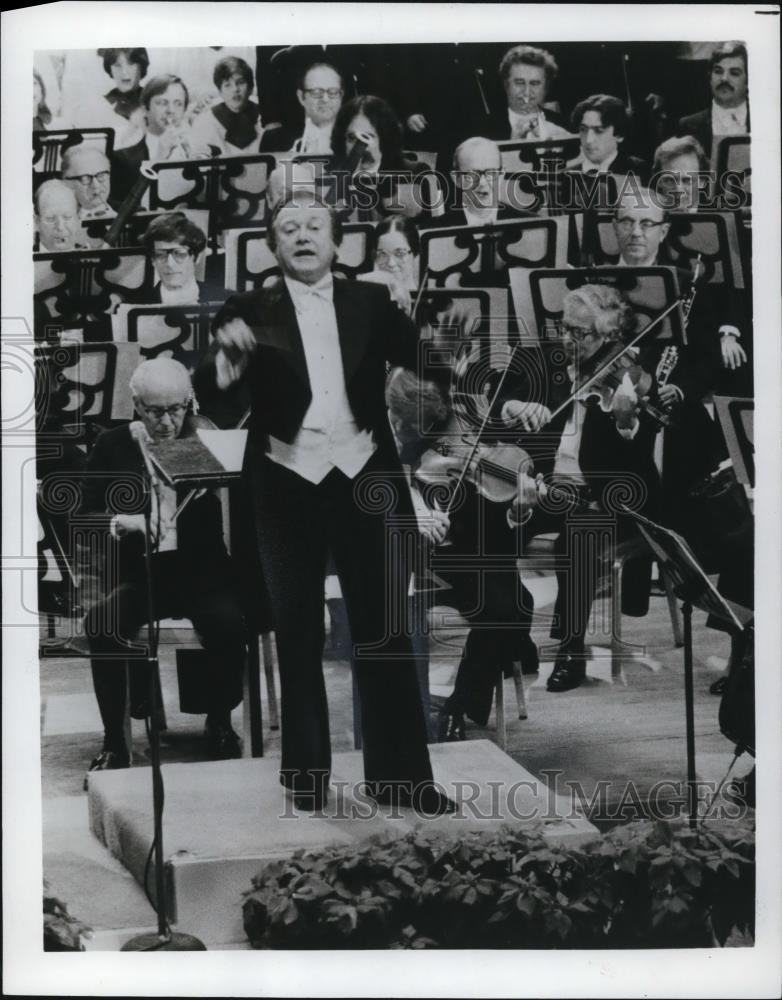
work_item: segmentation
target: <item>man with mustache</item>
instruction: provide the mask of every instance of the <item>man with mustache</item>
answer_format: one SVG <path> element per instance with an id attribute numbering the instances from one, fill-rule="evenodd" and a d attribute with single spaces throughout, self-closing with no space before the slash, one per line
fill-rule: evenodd
<path id="1" fill-rule="evenodd" d="M 708 155 L 712 152 L 713 139 L 731 135 L 748 135 L 750 131 L 750 120 L 748 102 L 748 74 L 746 46 L 742 42 L 732 41 L 720 44 L 709 59 L 710 85 L 713 99 L 711 107 L 681 119 L 678 126 L 677 135 L 692 135 L 699 141 Z"/>

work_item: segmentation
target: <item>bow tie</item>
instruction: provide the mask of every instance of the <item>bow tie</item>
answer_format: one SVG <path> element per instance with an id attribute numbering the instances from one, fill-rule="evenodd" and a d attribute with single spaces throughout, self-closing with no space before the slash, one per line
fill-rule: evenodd
<path id="1" fill-rule="evenodd" d="M 299 285 L 296 290 L 293 296 L 294 304 L 297 309 L 306 310 L 310 308 L 316 299 L 323 301 L 330 304 L 333 302 L 333 284 L 331 280 L 312 286 L 307 286 Z"/>

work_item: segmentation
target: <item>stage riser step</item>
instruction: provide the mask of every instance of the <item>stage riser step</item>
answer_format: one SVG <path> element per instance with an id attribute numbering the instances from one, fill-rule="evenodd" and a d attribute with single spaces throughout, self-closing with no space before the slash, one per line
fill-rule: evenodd
<path id="1" fill-rule="evenodd" d="M 242 924 L 242 893 L 250 888 L 252 877 L 268 859 L 291 856 L 297 849 L 314 849 L 336 843 L 355 844 L 375 833 L 392 830 L 402 834 L 420 824 L 454 833 L 493 829 L 506 825 L 525 827 L 543 818 L 547 835 L 559 842 L 579 843 L 596 838 L 597 830 L 581 815 L 575 815 L 571 800 L 550 798 L 546 787 L 487 739 L 430 746 L 435 780 L 462 805 L 461 814 L 423 821 L 411 810 L 403 810 L 394 818 L 378 813 L 368 818 L 366 800 L 354 800 L 348 793 L 332 794 L 329 808 L 321 815 L 294 812 L 279 784 L 279 760 L 270 758 L 164 765 L 165 803 L 163 832 L 168 915 L 179 929 L 196 935 L 212 947 L 245 942 Z M 143 885 L 153 832 L 151 773 L 148 767 L 92 773 L 89 790 L 91 830 Z M 363 777 L 361 752 L 335 754 L 331 778 L 334 787 L 355 788 Z M 154 899 L 154 867 L 150 862 L 146 883 Z M 361 817 L 350 816 L 352 805 Z"/>

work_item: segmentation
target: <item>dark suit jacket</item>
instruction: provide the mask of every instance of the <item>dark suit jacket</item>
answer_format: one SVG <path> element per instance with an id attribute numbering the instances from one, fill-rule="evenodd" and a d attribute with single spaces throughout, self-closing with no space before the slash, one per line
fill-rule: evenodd
<path id="1" fill-rule="evenodd" d="M 620 149 L 614 161 L 611 164 L 608 172 L 614 175 L 623 176 L 632 173 L 640 177 L 643 183 L 646 183 L 650 175 L 649 166 L 645 161 L 637 157 L 625 153 Z M 568 167 L 569 170 L 581 173 L 582 171 L 576 167 Z"/>
<path id="2" fill-rule="evenodd" d="M 270 288 L 237 294 L 229 298 L 214 320 L 215 330 L 234 317 L 240 317 L 251 327 L 258 343 L 244 379 L 253 404 L 244 464 L 257 470 L 268 445 L 268 435 L 290 444 L 298 432 L 312 398 L 304 351 L 294 306 L 283 280 Z M 335 278 L 333 296 L 349 405 L 360 430 L 371 430 L 387 471 L 400 476 L 401 467 L 388 420 L 384 394 L 387 362 L 416 370 L 418 366 L 418 331 L 410 319 L 393 304 L 384 286 Z M 214 343 L 193 380 L 199 397 L 214 393 L 214 357 L 216 350 Z M 404 508 L 409 508 L 409 494 L 400 488 Z"/>
<path id="3" fill-rule="evenodd" d="M 118 513 L 143 513 L 144 466 L 140 453 L 127 424 L 100 433 L 87 459 L 79 509 L 79 516 L 91 515 L 90 523 L 100 530 L 108 532 L 112 517 Z M 221 503 L 215 495 L 209 492 L 187 504 L 177 520 L 177 551 L 185 566 L 195 572 L 204 566 L 214 569 L 228 565 L 228 556 L 223 540 Z M 119 570 L 121 580 L 137 580 L 143 576 L 144 543 L 141 533 L 132 533 L 118 542 L 119 548 Z M 196 420 L 187 416 L 180 437 L 192 436 L 195 432 Z"/>
<path id="4" fill-rule="evenodd" d="M 463 208 L 448 208 L 444 214 L 439 216 L 433 216 L 427 219 L 425 225 L 421 227 L 426 229 L 465 226 L 469 224 L 464 212 Z M 514 208 L 508 205 L 502 204 L 498 207 L 497 222 L 520 221 L 537 217 L 537 214 Z"/>
<path id="5" fill-rule="evenodd" d="M 303 124 L 294 126 L 283 124 L 278 126 L 265 129 L 261 137 L 259 148 L 260 153 L 288 152 L 296 140 L 301 137 L 303 130 Z"/>
<path id="6" fill-rule="evenodd" d="M 712 109 L 709 107 L 692 115 L 681 117 L 676 130 L 676 136 L 683 136 L 690 135 L 696 138 L 703 148 L 707 158 L 711 156 L 713 139 L 712 123 L 711 119 Z M 747 131 L 750 132 L 750 112 L 748 106 L 747 113 Z"/>

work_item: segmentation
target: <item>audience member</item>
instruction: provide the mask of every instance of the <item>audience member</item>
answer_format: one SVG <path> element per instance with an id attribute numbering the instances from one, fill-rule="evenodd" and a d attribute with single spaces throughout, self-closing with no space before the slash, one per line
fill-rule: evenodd
<path id="1" fill-rule="evenodd" d="M 253 71 L 245 61 L 234 56 L 227 56 L 218 62 L 214 71 L 214 83 L 223 100 L 210 106 L 194 118 L 191 133 L 191 144 L 197 149 L 216 148 L 222 156 L 238 155 L 257 151 L 257 145 L 262 129 L 258 104 L 249 99 L 254 85 Z"/>

